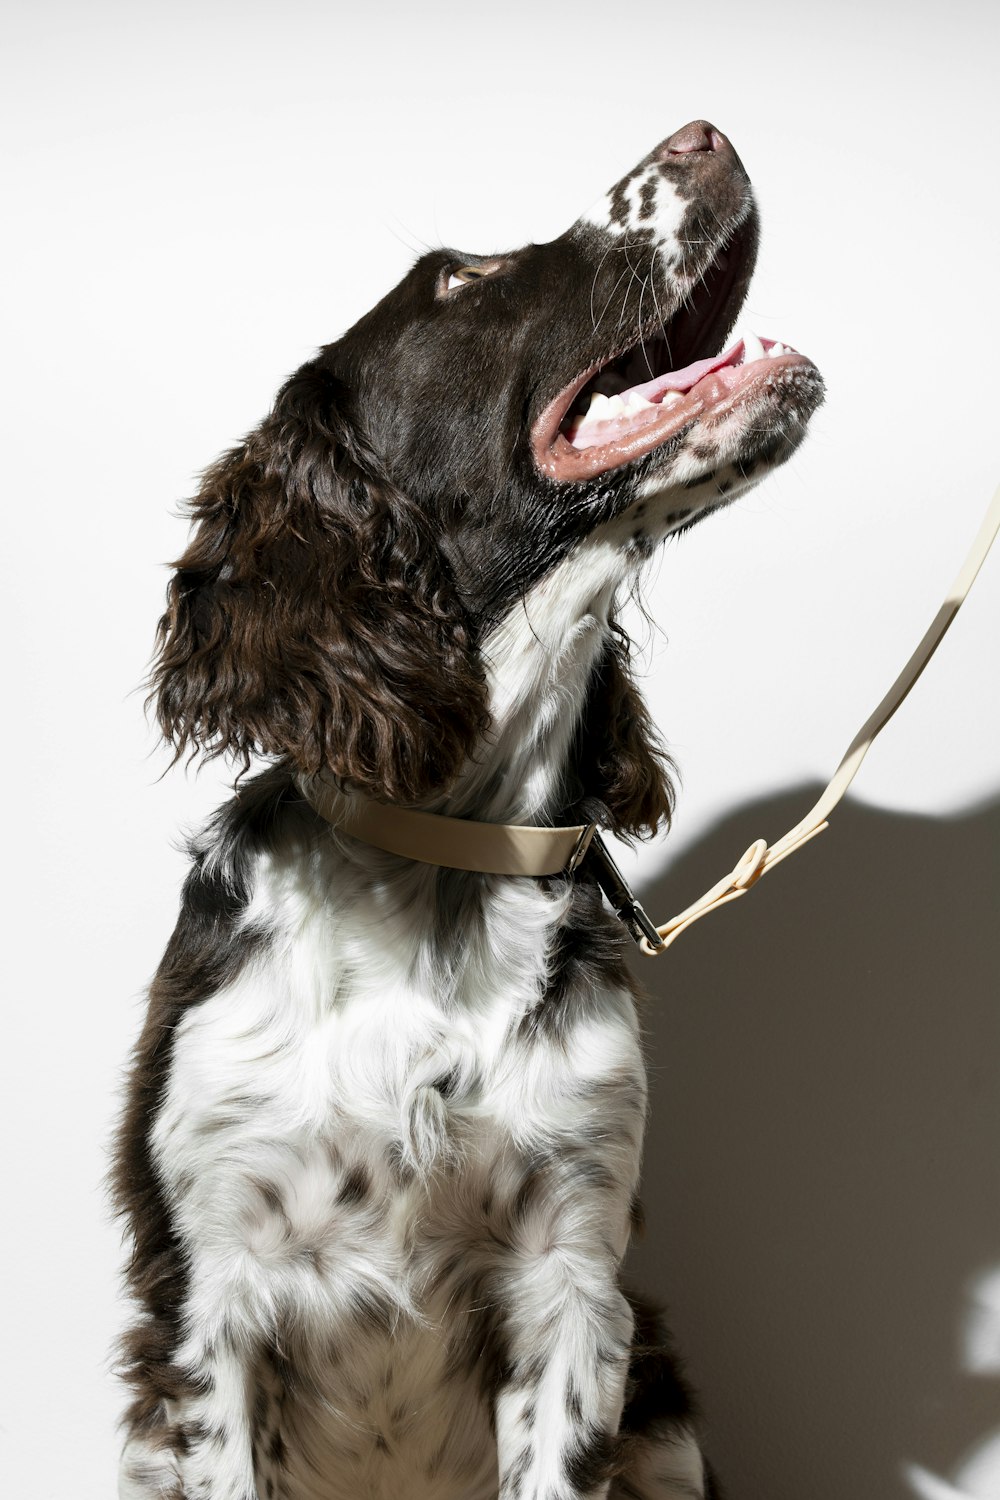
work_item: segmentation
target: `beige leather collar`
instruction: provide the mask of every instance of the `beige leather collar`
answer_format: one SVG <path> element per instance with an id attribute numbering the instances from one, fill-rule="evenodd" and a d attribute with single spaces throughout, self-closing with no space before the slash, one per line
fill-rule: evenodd
<path id="1" fill-rule="evenodd" d="M 846 751 L 831 781 L 807 815 L 771 847 L 761 838 L 748 849 L 732 872 L 667 924 L 655 927 L 633 895 L 592 824 L 567 827 L 539 827 L 483 823 L 378 804 L 351 793 L 349 797 L 317 780 L 308 787 L 309 800 L 319 813 L 350 835 L 383 850 L 412 860 L 464 870 L 507 875 L 540 876 L 573 872 L 589 851 L 604 893 L 647 956 L 658 956 L 695 921 L 745 894 L 765 874 L 827 827 L 829 815 L 845 794 L 875 738 L 902 703 L 928 663 L 968 593 L 1000 528 L 1000 491 L 999 487 L 968 555 L 941 608 L 903 670 Z"/>
<path id="2" fill-rule="evenodd" d="M 353 793 L 347 795 L 318 781 L 309 786 L 309 800 L 317 811 L 345 833 L 384 851 L 416 861 L 468 871 L 521 876 L 542 876 L 573 872 L 585 855 L 596 830 L 596 824 L 556 827 L 542 827 L 485 823 L 380 804 Z"/>

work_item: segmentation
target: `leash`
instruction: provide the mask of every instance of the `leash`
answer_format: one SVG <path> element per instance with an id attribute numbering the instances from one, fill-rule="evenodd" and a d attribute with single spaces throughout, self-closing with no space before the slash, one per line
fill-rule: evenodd
<path id="1" fill-rule="evenodd" d="M 961 568 L 937 614 L 899 675 L 846 750 L 831 780 L 808 813 L 771 847 L 760 838 L 747 849 L 731 873 L 680 914 L 655 929 L 655 940 L 645 933 L 639 945 L 646 956 L 659 956 L 692 924 L 720 907 L 744 896 L 763 876 L 827 828 L 830 814 L 843 798 L 877 735 L 895 714 L 926 667 L 962 605 L 1000 529 L 1000 491 L 998 487 Z"/>
<path id="2" fill-rule="evenodd" d="M 347 794 L 316 777 L 303 784 L 303 790 L 316 811 L 343 832 L 390 853 L 429 864 L 479 872 L 537 877 L 573 873 L 586 857 L 608 902 L 647 956 L 659 956 L 696 921 L 746 894 L 762 877 L 828 827 L 830 814 L 843 798 L 877 735 L 894 715 L 926 667 L 964 601 L 1000 529 L 1000 491 L 998 487 L 964 563 L 929 628 L 893 684 L 848 747 L 828 785 L 806 815 L 772 846 L 760 838 L 747 849 L 731 873 L 671 920 L 656 927 L 613 860 L 595 824 L 551 827 L 483 823 L 376 803 L 353 793 Z"/>

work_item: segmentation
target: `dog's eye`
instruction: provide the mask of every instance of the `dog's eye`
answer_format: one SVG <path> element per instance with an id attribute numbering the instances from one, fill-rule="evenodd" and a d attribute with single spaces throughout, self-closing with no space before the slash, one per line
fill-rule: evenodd
<path id="1" fill-rule="evenodd" d="M 499 270 L 501 262 L 497 261 L 476 266 L 464 265 L 453 267 L 447 275 L 443 277 L 439 294 L 445 294 L 450 293 L 471 282 L 479 280 L 489 276 Z"/>
<path id="2" fill-rule="evenodd" d="M 445 290 L 449 292 L 454 290 L 464 284 L 481 278 L 487 273 L 480 268 L 470 267 L 458 267 L 449 274 Z"/>

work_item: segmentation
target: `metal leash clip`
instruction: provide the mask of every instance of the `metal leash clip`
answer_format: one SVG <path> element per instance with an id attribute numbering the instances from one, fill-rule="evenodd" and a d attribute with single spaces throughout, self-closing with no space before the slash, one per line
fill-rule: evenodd
<path id="1" fill-rule="evenodd" d="M 641 945 L 644 939 L 653 948 L 662 947 L 662 940 L 655 926 L 634 894 L 612 857 L 601 835 L 595 831 L 590 841 L 586 857 L 592 864 L 600 888 L 619 919 L 627 929 L 637 944 Z"/>

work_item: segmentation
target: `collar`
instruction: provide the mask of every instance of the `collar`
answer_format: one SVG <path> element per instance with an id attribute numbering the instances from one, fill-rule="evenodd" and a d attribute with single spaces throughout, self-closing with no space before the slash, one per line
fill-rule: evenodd
<path id="1" fill-rule="evenodd" d="M 574 874 L 586 857 L 603 892 L 618 917 L 637 943 L 658 944 L 657 929 L 635 896 L 594 824 L 548 827 L 486 823 L 383 804 L 354 793 L 344 793 L 317 777 L 302 787 L 312 808 L 340 831 L 391 854 L 435 866 L 499 875 L 536 877 Z"/>
<path id="2" fill-rule="evenodd" d="M 384 851 L 419 862 L 469 871 L 518 876 L 540 876 L 568 874 L 576 870 L 589 848 L 596 832 L 596 824 L 550 827 L 486 823 L 383 804 L 354 793 L 346 794 L 317 778 L 308 787 L 308 800 L 317 812 L 343 832 Z"/>

